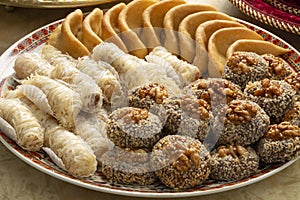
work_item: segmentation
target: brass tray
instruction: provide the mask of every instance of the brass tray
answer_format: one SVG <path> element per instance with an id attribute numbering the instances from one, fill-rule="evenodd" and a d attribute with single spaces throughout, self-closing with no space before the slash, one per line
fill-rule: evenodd
<path id="1" fill-rule="evenodd" d="M 1 0 L 0 3 L 1 4 L 8 6 L 19 7 L 38 8 L 71 8 L 76 7 L 93 6 L 106 3 L 115 2 L 117 0 Z"/>

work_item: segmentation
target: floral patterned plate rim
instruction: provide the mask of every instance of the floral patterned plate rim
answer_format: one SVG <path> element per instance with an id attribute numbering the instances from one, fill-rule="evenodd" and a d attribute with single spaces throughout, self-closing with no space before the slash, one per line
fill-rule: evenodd
<path id="1" fill-rule="evenodd" d="M 182 190 L 174 190 L 166 187 L 158 183 L 147 186 L 137 186 L 117 184 L 110 184 L 99 169 L 92 177 L 86 178 L 77 178 L 70 175 L 56 166 L 43 151 L 33 152 L 26 151 L 21 148 L 13 141 L 0 131 L 0 140 L 4 146 L 19 158 L 31 166 L 44 173 L 61 180 L 75 185 L 97 191 L 121 195 L 130 196 L 160 198 L 181 197 L 199 196 L 227 191 L 246 186 L 262 180 L 279 172 L 294 163 L 300 157 L 285 163 L 270 165 L 262 165 L 260 168 L 260 172 L 250 177 L 238 181 L 224 182 L 212 180 L 207 180 L 201 185 L 190 189 Z M 13 79 L 8 77 L 13 73 L 13 65 L 14 61 L 18 55 L 24 52 L 37 52 L 45 43 L 48 37 L 51 33 L 63 20 L 58 20 L 32 32 L 18 41 L 5 51 L 0 58 L 0 78 L 2 79 L 0 87 L 0 95 L 2 96 L 6 90 L 13 86 Z M 240 23 L 242 23 L 262 36 L 266 40 L 283 47 L 289 48 L 292 51 L 282 56 L 289 62 L 290 66 L 296 70 L 300 71 L 300 53 L 290 45 L 276 36 L 259 27 L 244 21 L 238 19 Z"/>
<path id="2" fill-rule="evenodd" d="M 233 5 L 239 9 L 244 13 L 249 16 L 261 22 L 274 27 L 278 29 L 284 30 L 292 33 L 300 35 L 300 16 L 294 15 L 276 8 L 263 0 L 229 0 Z"/>

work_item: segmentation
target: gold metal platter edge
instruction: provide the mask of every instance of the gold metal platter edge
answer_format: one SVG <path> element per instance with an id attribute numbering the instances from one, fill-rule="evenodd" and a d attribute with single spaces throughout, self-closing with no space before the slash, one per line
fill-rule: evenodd
<path id="1" fill-rule="evenodd" d="M 77 0 L 79 1 L 73 0 L 66 1 L 62 0 L 0 0 L 0 5 L 10 6 L 15 7 L 37 8 L 73 8 L 78 7 L 93 6 L 101 4 L 109 3 L 114 2 L 118 2 L 120 1 L 112 0 Z"/>

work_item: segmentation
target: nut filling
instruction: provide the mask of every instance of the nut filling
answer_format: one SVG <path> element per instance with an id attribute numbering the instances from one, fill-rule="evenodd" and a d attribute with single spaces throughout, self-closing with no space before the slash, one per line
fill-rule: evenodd
<path id="1" fill-rule="evenodd" d="M 183 91 L 184 94 L 196 96 L 196 98 L 205 100 L 211 107 L 211 108 L 213 112 L 218 111 L 220 107 L 223 107 L 223 105 L 237 99 L 243 99 L 244 95 L 239 86 L 227 80 L 218 78 L 211 78 L 206 80 L 204 79 L 200 79 L 197 81 L 192 83 L 184 88 Z"/>
<path id="2" fill-rule="evenodd" d="M 182 110 L 186 113 L 190 114 L 191 116 L 192 117 L 197 119 L 200 118 L 201 120 L 205 120 L 209 118 L 210 105 L 204 100 L 202 99 L 197 99 L 193 100 L 193 98 L 187 97 L 186 97 L 182 100 L 181 104 Z"/>
<path id="3" fill-rule="evenodd" d="M 277 80 L 263 79 L 264 80 L 253 82 L 249 82 L 244 91 L 246 98 L 256 103 L 270 116 L 271 120 L 277 120 L 283 117 L 284 114 L 293 108 L 295 100 L 294 97 L 296 93 L 294 89 L 286 82 L 281 80 Z"/>
<path id="4" fill-rule="evenodd" d="M 229 104 L 227 109 L 226 112 L 226 116 L 225 123 L 228 123 L 228 120 L 236 124 L 242 124 L 251 121 L 254 116 L 256 115 L 257 111 L 257 107 L 252 105 L 252 104 L 242 101 L 240 102 L 236 101 Z"/>
<path id="5" fill-rule="evenodd" d="M 148 118 L 148 114 L 149 115 L 147 110 L 145 109 L 134 109 L 130 111 L 128 116 L 132 121 L 133 119 L 134 123 L 138 123 L 141 120 L 146 120 Z"/>
<path id="6" fill-rule="evenodd" d="M 261 86 L 260 88 L 256 88 L 253 93 L 254 96 L 258 96 L 272 98 L 275 96 L 279 96 L 281 95 L 283 91 L 279 83 L 280 82 L 272 82 L 272 85 L 270 79 L 266 78 L 261 81 Z"/>
<path id="7" fill-rule="evenodd" d="M 275 124 L 270 126 L 268 131 L 264 136 L 264 138 L 274 140 L 281 140 L 290 138 L 295 137 L 300 137 L 300 128 L 297 126 L 293 125 L 288 122 L 283 122 L 279 124 Z"/>
<path id="8" fill-rule="evenodd" d="M 257 65 L 259 61 L 256 57 L 251 57 L 246 54 L 233 54 L 228 60 L 227 62 L 227 66 L 230 68 L 233 73 L 237 74 L 241 74 L 246 73 L 250 71 L 250 67 L 249 66 Z"/>
<path id="9" fill-rule="evenodd" d="M 157 83 L 150 83 L 134 88 L 128 92 L 128 100 L 129 106 L 140 108 L 145 108 L 150 109 L 155 106 L 157 107 L 158 106 L 163 103 L 163 101 L 169 97 L 168 92 L 163 85 L 161 85 Z"/>
<path id="10" fill-rule="evenodd" d="M 293 72 L 288 68 L 287 64 L 282 58 L 274 56 L 275 55 L 269 54 L 265 54 L 261 56 L 268 62 L 269 66 L 269 72 L 268 77 L 272 79 L 281 80 L 285 78 L 287 76 Z"/>
<path id="11" fill-rule="evenodd" d="M 217 152 L 218 152 L 218 156 L 220 157 L 224 157 L 228 155 L 230 155 L 235 158 L 239 158 L 238 157 L 246 154 L 247 152 L 247 151 L 243 146 L 239 145 L 234 146 L 230 145 L 228 147 L 224 146 L 219 146 Z"/>
<path id="12" fill-rule="evenodd" d="M 300 72 L 296 72 L 298 73 L 293 73 L 288 76 L 284 79 L 284 81 L 291 85 L 297 93 L 299 93 L 300 87 Z"/>

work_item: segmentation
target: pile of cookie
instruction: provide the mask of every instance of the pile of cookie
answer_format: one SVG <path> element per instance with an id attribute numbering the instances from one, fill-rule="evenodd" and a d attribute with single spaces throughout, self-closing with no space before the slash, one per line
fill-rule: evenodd
<path id="1" fill-rule="evenodd" d="M 39 57 L 24 53 L 17 58 L 14 68 L 18 79 L 27 79 L 14 92 L 7 95 L 7 99 L 14 98 L 29 104 L 39 104 L 49 109 L 48 115 L 39 115 L 45 125 L 55 128 L 46 130 L 48 145 L 58 156 L 72 152 L 72 146 L 64 147 L 69 151 L 55 151 L 73 132 L 89 144 L 79 146 L 87 152 L 92 164 L 77 163 L 80 167 L 70 170 L 67 164 L 73 162 L 75 156 L 69 156 L 64 168 L 71 174 L 77 176 L 89 176 L 95 172 L 97 164 L 108 180 L 114 183 L 147 185 L 159 182 L 170 188 L 181 189 L 190 188 L 201 184 L 208 179 L 231 181 L 243 179 L 255 174 L 259 171 L 262 163 L 271 164 L 288 161 L 298 156 L 300 152 L 300 108 L 299 104 L 300 73 L 296 73 L 289 68 L 288 63 L 278 56 L 291 51 L 263 40 L 262 36 L 246 27 L 235 19 L 218 11 L 210 5 L 198 4 L 189 4 L 182 0 L 134 0 L 127 4 L 119 3 L 106 11 L 96 8 L 86 16 L 78 9 L 68 15 L 64 21 L 51 34 Z M 55 102 L 66 101 L 57 86 L 77 96 L 76 113 L 67 112 Z M 63 132 L 66 139 L 57 141 L 54 131 Z M 68 103 L 70 112 L 74 110 L 74 101 Z M 30 97 L 37 100 L 33 103 L 25 99 Z M 99 112 L 103 110 L 108 114 L 100 116 Z M 89 168 L 80 174 L 77 170 Z M 66 114 L 72 114 L 71 118 L 65 119 Z M 56 92 L 60 95 L 47 95 Z M 81 116 L 79 121 L 73 120 Z M 86 146 L 91 146 L 92 151 Z"/>

